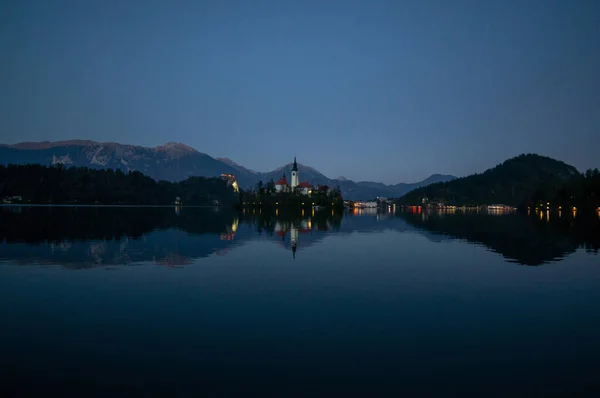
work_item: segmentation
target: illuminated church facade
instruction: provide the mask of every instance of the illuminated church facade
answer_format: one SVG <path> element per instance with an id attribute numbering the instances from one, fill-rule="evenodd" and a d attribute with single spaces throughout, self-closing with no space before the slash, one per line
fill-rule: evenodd
<path id="1" fill-rule="evenodd" d="M 312 195 L 313 186 L 307 182 L 299 182 L 299 173 L 296 159 L 294 156 L 294 160 L 291 173 L 291 185 L 287 180 L 285 174 L 275 183 L 275 188 L 276 192 L 281 193 L 290 193 L 297 192 L 301 194 L 308 195 Z"/>

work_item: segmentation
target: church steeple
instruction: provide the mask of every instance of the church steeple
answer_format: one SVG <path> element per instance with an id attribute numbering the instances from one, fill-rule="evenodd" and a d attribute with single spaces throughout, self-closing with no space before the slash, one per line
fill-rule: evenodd
<path id="1" fill-rule="evenodd" d="M 291 187 L 293 193 L 295 189 L 299 184 L 299 174 L 296 159 L 296 157 L 294 157 L 294 161 L 291 174 L 292 175 L 291 182 Z"/>

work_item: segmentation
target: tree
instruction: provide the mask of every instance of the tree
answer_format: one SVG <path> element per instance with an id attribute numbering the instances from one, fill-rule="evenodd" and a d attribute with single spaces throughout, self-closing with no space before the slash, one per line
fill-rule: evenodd
<path id="1" fill-rule="evenodd" d="M 256 192 L 258 195 L 262 195 L 264 192 L 264 188 L 262 180 L 258 180 L 260 181 L 256 184 Z"/>
<path id="2" fill-rule="evenodd" d="M 266 193 L 271 194 L 273 194 L 275 191 L 275 184 L 273 179 L 271 178 L 267 184 L 265 185 L 265 189 Z"/>
<path id="3" fill-rule="evenodd" d="M 222 203 L 239 203 L 239 197 L 226 182 L 218 178 L 191 177 L 186 180 L 176 183 L 164 181 L 157 182 L 137 171 L 124 174 L 119 168 L 115 173 L 111 170 L 96 170 L 83 167 L 66 169 L 62 166 L 58 167 L 49 167 L 38 165 L 11 165 L 0 169 L 0 198 L 16 196 L 21 196 L 26 202 L 37 203 L 115 204 L 143 204 L 148 205 L 171 204 L 177 196 L 182 197 L 185 204 L 206 204 L 215 199 Z"/>

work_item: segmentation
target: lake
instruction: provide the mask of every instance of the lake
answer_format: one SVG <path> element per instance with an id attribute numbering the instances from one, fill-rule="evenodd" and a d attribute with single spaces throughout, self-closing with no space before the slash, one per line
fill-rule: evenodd
<path id="1" fill-rule="evenodd" d="M 356 211 L 339 213 L 328 210 L 293 214 L 265 214 L 258 210 L 240 212 L 214 208 L 23 207 L 0 207 L 0 380 L 2 396 L 233 396 L 486 396 L 597 396 L 600 392 L 600 220 L 596 215 L 440 213 Z"/>

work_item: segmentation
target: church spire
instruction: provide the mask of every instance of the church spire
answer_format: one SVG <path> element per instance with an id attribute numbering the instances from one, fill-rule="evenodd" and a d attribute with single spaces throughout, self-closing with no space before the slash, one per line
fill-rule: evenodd
<path id="1" fill-rule="evenodd" d="M 299 174 L 296 159 L 296 157 L 294 157 L 294 161 L 291 174 L 292 179 L 291 183 L 291 187 L 293 193 L 294 192 L 296 187 L 299 185 Z"/>

